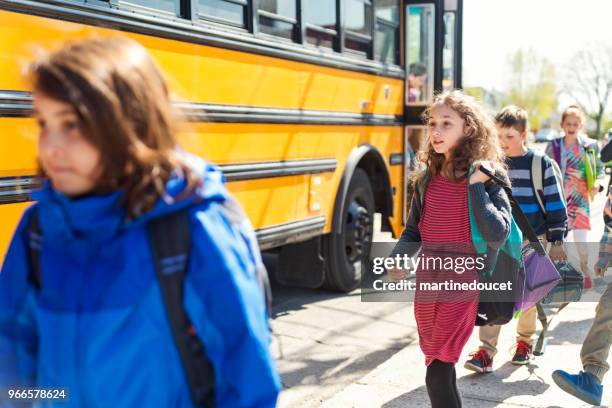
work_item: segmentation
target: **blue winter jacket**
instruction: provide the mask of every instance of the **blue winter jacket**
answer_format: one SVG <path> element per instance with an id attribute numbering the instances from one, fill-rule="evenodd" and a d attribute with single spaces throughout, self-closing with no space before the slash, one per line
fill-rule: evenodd
<path id="1" fill-rule="evenodd" d="M 72 407 L 193 407 L 181 363 L 166 316 L 145 227 L 151 219 L 187 208 L 191 225 L 192 246 L 185 284 L 184 306 L 205 346 L 207 355 L 214 368 L 216 401 L 219 407 L 274 407 L 281 384 L 269 351 L 269 333 L 263 296 L 255 274 L 256 263 L 261 262 L 254 243 L 243 240 L 221 209 L 229 196 L 219 171 L 197 159 L 190 159 L 202 172 L 204 183 L 193 196 L 181 201 L 160 200 L 151 211 L 133 221 L 126 221 L 124 212 L 118 205 L 122 193 L 86 197 L 73 200 L 55 191 L 46 183 L 34 198 L 39 202 L 26 211 L 15 233 L 0 274 L 0 389 L 28 386 L 66 388 L 69 395 L 69 402 L 45 402 L 43 406 Z M 28 282 L 28 222 L 33 207 L 37 209 L 44 239 L 40 256 L 42 288 L 38 293 Z M 175 197 L 184 189 L 185 181 L 176 175 L 167 184 L 168 195 Z"/>

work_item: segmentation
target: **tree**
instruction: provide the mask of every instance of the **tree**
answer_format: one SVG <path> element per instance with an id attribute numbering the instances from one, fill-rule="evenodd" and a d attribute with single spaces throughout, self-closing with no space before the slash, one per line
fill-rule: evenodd
<path id="1" fill-rule="evenodd" d="M 596 123 L 596 138 L 601 136 L 603 120 L 612 95 L 612 47 L 598 46 L 591 46 L 575 54 L 566 68 L 566 74 L 562 89 L 566 93 L 573 98 Z"/>
<path id="2" fill-rule="evenodd" d="M 548 122 L 551 115 L 556 109 L 557 105 L 556 76 L 555 67 L 548 59 L 538 57 L 534 51 L 530 50 L 518 50 L 509 59 L 510 72 L 507 93 L 507 102 L 518 106 L 528 111 L 530 128 L 535 131 L 541 128 L 544 123 Z"/>

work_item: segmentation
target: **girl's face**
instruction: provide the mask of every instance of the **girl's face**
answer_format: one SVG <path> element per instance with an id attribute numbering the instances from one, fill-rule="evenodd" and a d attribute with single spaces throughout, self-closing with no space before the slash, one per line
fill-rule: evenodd
<path id="1" fill-rule="evenodd" d="M 101 172 L 100 165 L 100 151 L 84 138 L 78 115 L 71 105 L 58 100 L 39 94 L 34 94 L 34 114 L 40 129 L 38 144 L 39 161 L 44 171 L 49 178 L 54 189 L 68 196 L 77 196 L 89 193 L 95 188 Z"/>
<path id="2" fill-rule="evenodd" d="M 465 132 L 465 120 L 461 118 L 457 112 L 445 105 L 440 103 L 433 106 L 431 110 L 428 124 L 429 132 L 430 142 L 435 152 L 439 154 L 444 154 L 448 159 L 453 149 L 464 136 Z"/>
<path id="3" fill-rule="evenodd" d="M 582 129 L 583 125 L 579 117 L 575 115 L 571 114 L 564 119 L 561 125 L 564 131 L 566 136 L 573 138 L 577 136 L 581 129 Z"/>

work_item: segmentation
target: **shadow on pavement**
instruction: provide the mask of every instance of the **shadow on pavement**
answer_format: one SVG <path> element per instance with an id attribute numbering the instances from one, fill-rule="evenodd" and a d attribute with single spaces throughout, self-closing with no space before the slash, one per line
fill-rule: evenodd
<path id="1" fill-rule="evenodd" d="M 282 377 L 284 388 L 290 388 L 295 386 L 310 385 L 319 385 L 331 382 L 341 382 L 342 378 L 347 377 L 359 377 L 366 374 L 376 367 L 388 360 L 396 353 L 411 342 L 407 339 L 398 340 L 388 349 L 381 349 L 362 355 L 358 358 L 353 360 L 350 358 L 327 360 L 319 360 L 312 358 L 302 359 L 299 361 L 303 366 L 294 370 L 290 370 L 284 373 Z"/>
<path id="2" fill-rule="evenodd" d="M 533 363 L 526 367 L 513 365 L 509 361 L 488 375 L 476 374 L 464 376 L 458 379 L 457 384 L 465 407 L 491 408 L 501 406 L 515 407 L 525 406 L 518 402 L 514 403 L 503 402 L 513 397 L 518 396 L 532 396 L 536 398 L 549 389 L 550 385 L 534 372 L 539 366 Z M 416 401 L 425 401 L 425 406 L 429 406 L 426 386 L 421 386 L 394 399 L 384 404 L 383 408 L 405 407 L 407 403 L 416 402 L 409 406 L 419 406 Z M 519 380 L 511 382 L 507 381 L 517 370 L 527 368 L 527 375 Z"/>

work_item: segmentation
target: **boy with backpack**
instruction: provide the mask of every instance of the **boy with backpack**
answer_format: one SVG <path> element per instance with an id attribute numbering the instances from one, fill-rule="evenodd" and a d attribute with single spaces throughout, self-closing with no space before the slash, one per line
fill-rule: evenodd
<path id="1" fill-rule="evenodd" d="M 553 261 L 566 259 L 565 253 L 562 246 L 567 227 L 567 217 L 561 173 L 556 163 L 547 156 L 527 147 L 527 130 L 528 116 L 526 111 L 515 106 L 507 106 L 500 111 L 496 117 L 496 123 L 501 143 L 509 170 L 508 174 L 511 181 L 513 194 L 537 235 L 551 243 L 549 254 Z M 465 363 L 464 367 L 472 371 L 483 373 L 491 372 L 501 326 L 497 325 L 489 325 L 480 327 L 479 334 L 481 345 L 478 351 L 470 354 L 472 358 Z M 536 307 L 524 310 L 518 321 L 516 349 L 511 364 L 527 365 L 532 355 L 532 338 L 536 330 Z"/>

